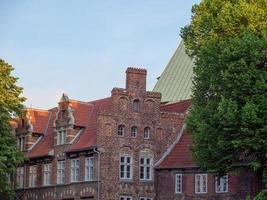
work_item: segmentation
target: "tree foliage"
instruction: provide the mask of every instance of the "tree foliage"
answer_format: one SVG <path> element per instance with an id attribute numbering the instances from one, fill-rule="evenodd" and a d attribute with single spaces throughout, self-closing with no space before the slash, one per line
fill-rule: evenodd
<path id="1" fill-rule="evenodd" d="M 14 114 L 19 114 L 22 108 L 22 103 L 25 99 L 20 96 L 22 92 L 22 88 L 16 85 L 17 79 L 10 74 L 13 70 L 12 65 L 9 65 L 0 59 L 0 196 L 8 197 L 12 192 L 11 186 L 8 182 L 8 176 L 14 173 L 18 164 L 22 162 L 24 156 L 16 148 L 16 143 L 14 137 L 11 133 L 10 120 Z"/>
<path id="2" fill-rule="evenodd" d="M 211 172 L 222 174 L 226 173 L 240 167 L 246 167 L 257 172 L 262 172 L 267 164 L 267 67 L 267 0 L 204 0 L 198 5 L 193 6 L 192 11 L 192 19 L 190 24 L 182 29 L 181 35 L 185 42 L 188 54 L 195 58 L 193 97 L 193 106 L 188 118 L 187 122 L 189 130 L 193 133 L 193 154 L 197 162 L 202 168 Z"/>

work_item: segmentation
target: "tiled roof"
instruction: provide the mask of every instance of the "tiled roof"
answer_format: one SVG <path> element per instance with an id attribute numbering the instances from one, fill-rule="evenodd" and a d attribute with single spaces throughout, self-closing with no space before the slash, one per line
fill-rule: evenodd
<path id="1" fill-rule="evenodd" d="M 97 122 L 97 113 L 100 111 L 102 111 L 110 108 L 112 104 L 111 98 L 105 98 L 107 99 L 96 100 L 98 101 L 89 102 L 89 104 L 93 106 L 90 113 L 90 117 L 88 121 L 88 125 L 87 127 L 81 134 L 77 140 L 78 141 L 69 147 L 71 148 L 67 151 L 69 152 L 73 152 L 86 149 L 91 147 L 95 147 L 97 144 L 96 140 Z"/>
<path id="2" fill-rule="evenodd" d="M 74 100 L 70 100 L 70 105 L 72 108 L 76 126 L 81 126 L 86 128 L 84 130 L 69 148 L 71 152 L 89 148 L 96 146 L 96 141 L 97 113 L 102 110 L 107 109 L 111 106 L 111 98 L 107 98 L 99 100 L 90 102 L 83 102 Z M 48 122 L 48 126 L 47 131 L 44 135 L 42 139 L 35 145 L 33 149 L 27 152 L 27 157 L 32 158 L 48 156 L 50 151 L 54 148 L 54 132 L 53 123 L 55 119 L 58 109 L 57 107 L 50 110 L 51 116 Z"/>
<path id="3" fill-rule="evenodd" d="M 30 119 L 32 126 L 33 124 L 33 132 L 35 133 L 39 133 L 44 134 L 45 130 L 46 130 L 48 121 L 51 114 L 50 112 L 46 110 L 42 110 L 31 108 L 27 109 L 27 111 L 30 115 L 31 121 Z"/>
<path id="4" fill-rule="evenodd" d="M 182 168 L 197 167 L 197 166 L 192 157 L 192 153 L 190 149 L 190 146 L 192 141 L 191 134 L 185 131 L 182 135 L 178 142 L 176 143 L 170 152 L 165 158 L 159 165 L 157 168 L 160 169 L 173 169 Z"/>
<path id="5" fill-rule="evenodd" d="M 192 104 L 192 100 L 190 99 L 186 99 L 188 100 L 184 100 L 179 102 L 166 104 L 162 104 L 160 107 L 160 111 L 165 112 L 169 112 L 184 113 L 190 108 Z"/>
<path id="6" fill-rule="evenodd" d="M 194 63 L 192 59 L 185 53 L 185 48 L 182 40 L 178 47 L 165 69 L 159 78 L 153 90 L 155 92 L 160 92 L 162 95 L 162 101 L 165 102 L 176 102 L 187 99 L 191 98 L 191 94 L 192 80 Z"/>

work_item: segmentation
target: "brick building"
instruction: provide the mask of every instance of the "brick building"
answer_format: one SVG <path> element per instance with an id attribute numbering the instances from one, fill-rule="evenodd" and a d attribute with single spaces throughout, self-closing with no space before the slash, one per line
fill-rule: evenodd
<path id="1" fill-rule="evenodd" d="M 118 200 L 134 200 L 201 199 L 235 199 L 237 190 L 236 177 L 231 175 L 221 178 L 217 187 L 215 183 L 216 177 L 202 173 L 193 162 L 189 148 L 191 140 L 190 135 L 186 132 L 184 122 L 191 104 L 191 100 L 186 100 L 176 103 L 167 104 L 161 102 L 161 93 L 146 91 L 146 69 L 128 68 L 126 72 L 126 88 L 113 88 L 110 97 L 90 102 L 83 102 L 70 99 L 66 94 L 62 95 L 57 107 L 48 110 L 26 109 L 23 115 L 19 118 L 15 133 L 19 149 L 25 152 L 28 160 L 17 169 L 16 181 L 17 187 L 17 198 L 24 200 L 61 199 L 70 200 L 85 199 Z"/>

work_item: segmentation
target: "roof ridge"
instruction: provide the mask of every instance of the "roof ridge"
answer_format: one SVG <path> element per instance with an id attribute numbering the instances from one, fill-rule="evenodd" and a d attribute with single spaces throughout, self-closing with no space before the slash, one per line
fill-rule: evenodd
<path id="1" fill-rule="evenodd" d="M 50 114 L 50 111 L 48 110 L 38 108 L 34 108 L 30 107 L 32 108 L 26 108 L 26 111 L 30 111 L 30 110 L 44 112 L 49 112 Z"/>

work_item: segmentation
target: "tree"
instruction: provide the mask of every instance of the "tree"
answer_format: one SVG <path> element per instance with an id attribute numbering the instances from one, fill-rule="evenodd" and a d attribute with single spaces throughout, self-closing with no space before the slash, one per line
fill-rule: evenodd
<path id="1" fill-rule="evenodd" d="M 15 173 L 17 165 L 23 161 L 23 154 L 17 150 L 15 141 L 14 137 L 11 133 L 11 127 L 9 122 L 14 114 L 19 114 L 23 107 L 22 103 L 25 99 L 20 96 L 22 92 L 22 88 L 16 85 L 17 79 L 10 74 L 14 70 L 11 65 L 8 65 L 5 61 L 0 59 L 0 197 L 7 197 L 12 195 L 12 189 L 10 184 L 8 181 L 8 176 Z"/>
<path id="2" fill-rule="evenodd" d="M 192 19 L 190 24 L 182 29 L 181 35 L 185 42 L 187 53 L 195 59 L 193 95 L 192 96 L 193 105 L 187 121 L 188 129 L 193 133 L 193 143 L 192 148 L 194 157 L 198 164 L 204 169 L 210 172 L 216 173 L 221 175 L 241 167 L 253 170 L 258 176 L 260 183 L 267 164 L 267 49 L 267 0 L 204 0 L 198 5 L 193 6 L 192 11 Z M 264 185 L 259 184 L 260 187 Z"/>

